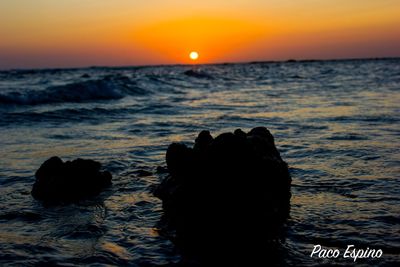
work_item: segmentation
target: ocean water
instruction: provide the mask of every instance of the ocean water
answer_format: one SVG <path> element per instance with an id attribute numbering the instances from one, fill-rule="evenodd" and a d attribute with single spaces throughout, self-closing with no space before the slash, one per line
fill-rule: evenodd
<path id="1" fill-rule="evenodd" d="M 180 262 L 180 255 L 169 240 L 159 234 L 157 224 L 162 214 L 161 202 L 151 194 L 151 190 L 162 178 L 155 168 L 165 165 L 165 150 L 171 142 L 181 141 L 190 144 L 201 130 L 208 129 L 214 135 L 239 128 L 247 130 L 257 126 L 266 126 L 272 133 L 283 158 L 288 162 L 293 180 L 292 187 L 291 212 L 285 235 L 278 245 L 280 252 L 270 261 L 282 265 L 291 265 L 354 264 L 353 259 L 321 259 L 309 257 L 314 245 L 340 250 L 342 255 L 348 244 L 361 248 L 383 249 L 383 256 L 378 259 L 358 259 L 356 263 L 375 266 L 380 265 L 388 266 L 400 263 L 400 59 L 375 60 L 315 61 L 183 66 L 28 70 L 0 71 L 0 264 L 37 265 L 48 263 L 63 265 L 97 265 L 166 266 Z M 46 207 L 31 197 L 30 192 L 34 179 L 34 173 L 43 161 L 55 155 L 67 160 L 80 157 L 100 161 L 113 175 L 113 185 L 96 198 L 71 205 Z"/>

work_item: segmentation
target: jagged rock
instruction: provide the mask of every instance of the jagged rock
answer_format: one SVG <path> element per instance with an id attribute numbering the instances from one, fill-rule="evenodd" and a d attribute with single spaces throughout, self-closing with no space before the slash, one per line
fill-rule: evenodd
<path id="1" fill-rule="evenodd" d="M 291 180 L 286 162 L 283 161 L 275 145 L 273 135 L 264 127 L 257 127 L 246 133 L 239 129 L 232 133 L 224 133 L 213 139 L 209 131 L 202 131 L 197 137 L 193 148 L 189 148 L 183 144 L 174 143 L 169 146 L 166 155 L 166 159 L 169 175 L 162 182 L 155 191 L 155 195 L 162 200 L 167 228 L 174 230 L 173 240 L 183 251 L 185 255 L 193 254 L 202 260 L 213 258 L 217 254 L 221 256 L 221 252 L 225 250 L 228 254 L 237 253 L 243 254 L 246 250 L 254 252 L 259 248 L 256 244 L 261 240 L 272 240 L 278 238 L 281 229 L 289 214 L 291 194 L 290 190 Z"/>
<path id="2" fill-rule="evenodd" d="M 49 201 L 59 201 L 66 202 L 75 201 L 97 195 L 106 187 L 111 185 L 112 174 L 107 171 L 100 171 L 101 167 L 100 163 L 92 160 L 78 159 L 71 161 L 64 162 L 58 157 L 52 157 L 44 162 L 36 172 L 35 175 L 36 179 L 31 192 L 33 197 L 38 200 Z"/>

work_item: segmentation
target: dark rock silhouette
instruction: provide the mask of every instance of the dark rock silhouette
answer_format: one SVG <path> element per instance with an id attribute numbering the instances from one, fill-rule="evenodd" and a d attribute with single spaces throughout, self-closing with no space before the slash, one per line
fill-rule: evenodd
<path id="1" fill-rule="evenodd" d="M 35 175 L 36 179 L 31 192 L 33 197 L 38 200 L 57 202 L 59 201 L 64 202 L 77 201 L 89 197 L 97 195 L 106 187 L 111 185 L 112 174 L 107 171 L 100 171 L 101 167 L 100 163 L 92 160 L 78 159 L 71 161 L 64 162 L 58 157 L 52 157 L 44 162 L 36 172 Z"/>
<path id="2" fill-rule="evenodd" d="M 191 69 L 186 71 L 185 70 L 184 74 L 191 77 L 199 78 L 199 79 L 203 78 L 208 79 L 212 79 L 212 76 L 203 71 L 199 70 L 195 70 Z"/>
<path id="3" fill-rule="evenodd" d="M 239 129 L 232 133 L 223 133 L 214 139 L 208 131 L 202 131 L 197 137 L 193 148 L 189 148 L 183 144 L 174 143 L 169 146 L 166 155 L 166 160 L 169 174 L 155 190 L 155 195 L 162 200 L 164 213 L 164 217 L 160 224 L 163 233 L 173 240 L 182 252 L 184 258 L 194 259 L 198 262 L 207 264 L 214 263 L 249 263 L 250 259 L 259 264 L 258 256 L 265 257 L 267 252 L 271 253 L 274 242 L 282 237 L 282 230 L 289 214 L 291 194 L 290 190 L 291 180 L 286 162 L 283 161 L 275 145 L 273 135 L 265 127 L 257 127 L 246 133 Z"/>

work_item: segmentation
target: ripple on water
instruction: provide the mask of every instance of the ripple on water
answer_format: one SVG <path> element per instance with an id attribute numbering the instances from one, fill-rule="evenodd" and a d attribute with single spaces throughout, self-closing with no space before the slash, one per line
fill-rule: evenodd
<path id="1" fill-rule="evenodd" d="M 172 66 L 134 68 L 96 68 L 67 70 L 23 71 L 0 72 L 0 99 L 14 102 L 0 105 L 0 265 L 64 265 L 167 266 L 179 262 L 180 256 L 171 242 L 158 234 L 157 227 L 162 215 L 161 202 L 152 196 L 151 190 L 166 174 L 164 157 L 167 145 L 172 142 L 191 142 L 201 130 L 210 130 L 216 134 L 238 128 L 245 130 L 261 125 L 269 128 L 284 159 L 288 162 L 293 179 L 291 213 L 284 239 L 280 241 L 270 260 L 278 265 L 313 266 L 337 264 L 348 265 L 354 263 L 345 260 L 329 261 L 310 259 L 309 255 L 314 243 L 343 250 L 349 244 L 383 249 L 385 256 L 378 261 L 359 262 L 365 264 L 395 266 L 400 260 L 399 220 L 400 186 L 398 182 L 400 141 L 398 104 L 400 100 L 399 81 L 400 65 L 398 59 L 385 60 L 292 62 L 212 65 L 202 66 L 189 76 L 184 74 L 192 67 Z M 95 159 L 113 173 L 113 186 L 93 200 L 62 207 L 44 206 L 31 198 L 30 193 L 36 168 L 45 160 L 55 154 L 69 160 L 79 157 Z M 71 81 L 83 90 L 71 87 Z M 74 90 L 71 96 L 67 90 Z"/>

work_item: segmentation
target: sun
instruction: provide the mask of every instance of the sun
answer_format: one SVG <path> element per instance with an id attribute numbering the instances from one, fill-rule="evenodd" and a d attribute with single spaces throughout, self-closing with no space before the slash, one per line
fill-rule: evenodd
<path id="1" fill-rule="evenodd" d="M 191 60 L 197 60 L 199 56 L 198 52 L 194 51 L 190 52 L 189 56 Z"/>

